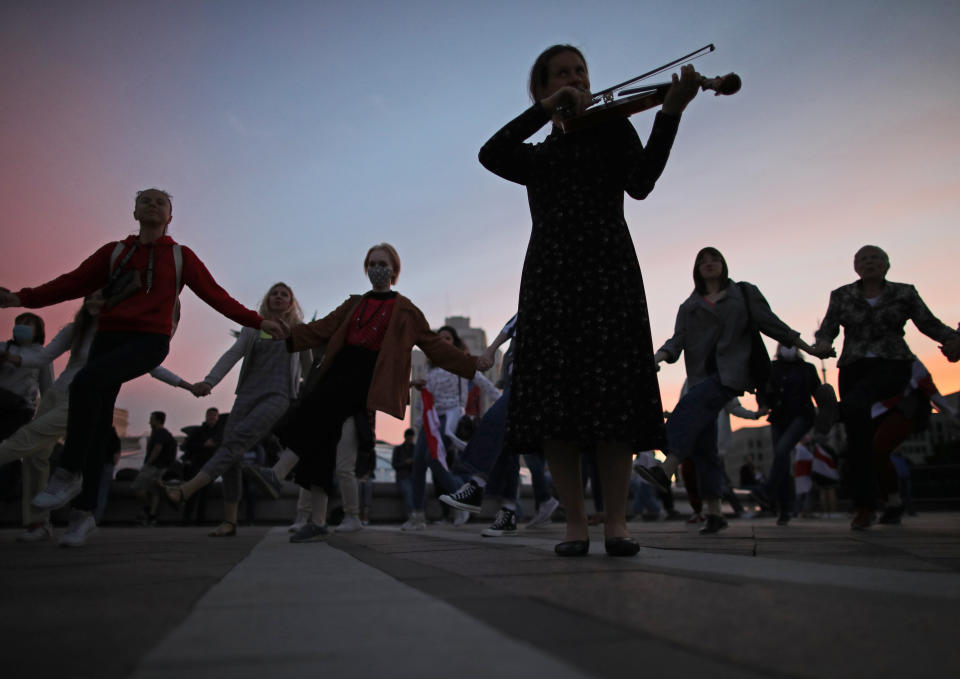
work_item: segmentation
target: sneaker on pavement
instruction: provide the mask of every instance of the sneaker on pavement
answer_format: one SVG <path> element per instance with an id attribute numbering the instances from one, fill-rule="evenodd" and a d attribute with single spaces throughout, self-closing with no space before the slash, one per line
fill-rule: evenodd
<path id="1" fill-rule="evenodd" d="M 481 535 L 485 537 L 491 537 L 514 536 L 518 534 L 517 530 L 516 513 L 512 510 L 505 508 L 501 508 L 498 512 L 493 523 L 482 531 Z"/>
<path id="2" fill-rule="evenodd" d="M 49 540 L 52 536 L 52 528 L 49 520 L 44 522 L 32 524 L 26 527 L 22 533 L 17 538 L 17 542 L 27 543 L 31 543 Z"/>
<path id="3" fill-rule="evenodd" d="M 272 468 L 266 467 L 260 467 L 251 465 L 242 467 L 243 472 L 249 480 L 253 482 L 259 490 L 268 495 L 274 500 L 279 499 L 281 492 L 281 482 L 276 476 Z"/>
<path id="4" fill-rule="evenodd" d="M 701 523 L 705 521 L 705 517 L 700 513 L 693 513 L 686 521 L 687 524 L 694 524 Z"/>
<path id="5" fill-rule="evenodd" d="M 424 530 L 426 527 L 425 517 L 423 512 L 412 512 L 407 521 L 402 524 L 401 530 L 406 531 L 411 531 Z"/>
<path id="6" fill-rule="evenodd" d="M 319 526 L 311 521 L 306 522 L 289 540 L 291 543 L 295 543 L 319 541 L 329 532 L 327 526 Z"/>
<path id="7" fill-rule="evenodd" d="M 718 533 L 728 527 L 728 523 L 726 519 L 721 516 L 714 514 L 708 514 L 704 523 L 704 526 L 700 529 L 699 533 L 703 535 Z"/>
<path id="8" fill-rule="evenodd" d="M 453 526 L 456 527 L 462 526 L 469 522 L 471 515 L 469 511 L 457 509 L 454 512 L 453 522 Z"/>
<path id="9" fill-rule="evenodd" d="M 77 547 L 85 545 L 88 537 L 96 533 L 98 529 L 92 512 L 88 512 L 79 510 L 73 510 L 70 515 L 67 530 L 60 539 L 58 545 L 65 547 Z"/>
<path id="10" fill-rule="evenodd" d="M 364 528 L 358 516 L 346 515 L 340 524 L 335 527 L 335 532 L 340 533 L 358 532 Z"/>
<path id="11" fill-rule="evenodd" d="M 791 518 L 789 513 L 780 513 L 776 521 L 776 525 L 781 526 L 785 526 L 789 524 Z"/>
<path id="12" fill-rule="evenodd" d="M 535 516 L 526 524 L 526 528 L 532 528 L 550 522 L 553 514 L 559 506 L 559 499 L 552 497 L 540 504 Z"/>
<path id="13" fill-rule="evenodd" d="M 291 533 L 295 533 L 299 531 L 310 519 L 306 517 L 297 517 L 294 523 L 287 527 L 287 531 Z"/>
<path id="14" fill-rule="evenodd" d="M 649 467 L 645 467 L 638 465 L 635 469 L 638 475 L 646 481 L 659 493 L 670 493 L 670 482 L 665 473 L 660 465 Z"/>
<path id="15" fill-rule="evenodd" d="M 82 475 L 74 474 L 63 468 L 57 468 L 51 476 L 44 490 L 34 497 L 31 503 L 34 508 L 52 510 L 64 506 L 80 493 L 82 488 Z"/>
<path id="16" fill-rule="evenodd" d="M 445 494 L 440 496 L 440 501 L 456 509 L 478 514 L 481 511 L 484 491 L 476 482 L 470 480 L 461 486 L 458 490 L 451 494 Z"/>

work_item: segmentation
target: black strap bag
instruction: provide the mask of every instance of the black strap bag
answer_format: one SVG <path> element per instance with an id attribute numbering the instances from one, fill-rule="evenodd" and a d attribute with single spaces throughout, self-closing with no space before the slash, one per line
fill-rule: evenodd
<path id="1" fill-rule="evenodd" d="M 751 312 L 747 290 L 744 283 L 738 281 L 737 285 L 744 300 L 748 322 L 751 342 L 751 347 L 749 363 L 750 391 L 755 393 L 758 389 L 762 390 L 769 383 L 771 371 L 771 361 L 765 345 Z"/>

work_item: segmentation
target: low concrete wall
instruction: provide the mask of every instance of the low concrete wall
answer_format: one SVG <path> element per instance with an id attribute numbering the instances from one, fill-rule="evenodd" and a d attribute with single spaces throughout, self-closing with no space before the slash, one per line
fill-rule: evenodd
<path id="1" fill-rule="evenodd" d="M 141 509 L 141 504 L 132 491 L 130 482 L 113 480 L 107 508 L 101 523 L 105 525 L 133 524 Z M 257 523 L 290 523 L 295 517 L 299 487 L 290 482 L 284 482 L 282 495 L 278 500 L 255 498 L 254 516 Z M 374 482 L 374 496 L 370 516 L 372 522 L 397 523 L 406 520 L 406 514 L 401 497 L 394 483 L 384 482 Z M 207 493 L 206 523 L 217 523 L 223 519 L 222 484 L 214 483 Z M 21 523 L 21 505 L 18 497 L 0 503 L 0 524 L 17 525 Z M 435 498 L 432 485 L 428 483 L 426 493 L 428 498 L 425 509 L 428 520 L 442 519 L 444 506 Z M 181 521 L 182 516 L 166 503 L 162 502 L 157 516 L 160 523 L 174 524 Z M 484 502 L 482 511 L 479 516 L 481 520 L 492 520 L 500 506 L 498 499 L 488 498 Z M 523 511 L 527 517 L 534 515 L 534 505 L 529 486 L 521 490 Z M 55 523 L 66 524 L 68 509 L 54 511 L 53 518 Z M 334 514 L 341 505 L 339 496 L 331 499 L 327 514 Z M 245 520 L 245 507 L 241 504 L 240 513 L 241 523 Z"/>

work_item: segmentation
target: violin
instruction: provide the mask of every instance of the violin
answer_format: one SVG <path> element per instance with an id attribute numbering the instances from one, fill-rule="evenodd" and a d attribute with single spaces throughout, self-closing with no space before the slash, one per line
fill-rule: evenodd
<path id="1" fill-rule="evenodd" d="M 669 90 L 673 83 L 669 82 L 633 87 L 629 86 L 680 64 L 707 54 L 715 50 L 714 44 L 709 44 L 702 48 L 641 75 L 591 95 L 591 104 L 579 115 L 573 116 L 559 108 L 562 117 L 561 126 L 564 133 L 571 133 L 593 125 L 624 117 L 659 106 L 663 103 Z M 741 89 L 741 78 L 733 72 L 712 78 L 700 77 L 700 87 L 702 91 L 711 90 L 717 95 L 732 95 Z"/>

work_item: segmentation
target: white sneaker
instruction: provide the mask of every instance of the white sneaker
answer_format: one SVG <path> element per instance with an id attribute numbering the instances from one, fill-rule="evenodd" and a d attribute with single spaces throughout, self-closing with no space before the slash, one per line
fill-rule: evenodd
<path id="1" fill-rule="evenodd" d="M 531 528 L 550 522 L 553 514 L 559 506 L 559 500 L 553 497 L 551 497 L 541 504 L 536 514 L 526 525 L 527 528 Z"/>
<path id="2" fill-rule="evenodd" d="M 17 542 L 27 543 L 31 543 L 49 540 L 52 536 L 52 528 L 49 520 L 42 523 L 26 527 L 24 531 L 17 538 Z"/>
<path id="3" fill-rule="evenodd" d="M 347 515 L 338 526 L 335 527 L 335 532 L 342 533 L 356 532 L 362 530 L 364 527 L 357 516 Z"/>
<path id="4" fill-rule="evenodd" d="M 458 527 L 464 525 L 470 520 L 470 512 L 463 510 L 458 509 L 454 511 L 453 526 Z"/>
<path id="5" fill-rule="evenodd" d="M 288 532 L 292 533 L 296 533 L 300 530 L 309 522 L 311 518 L 309 515 L 305 515 L 298 512 L 294 522 L 287 528 Z"/>
<path id="6" fill-rule="evenodd" d="M 425 517 L 423 512 L 412 512 L 408 520 L 401 525 L 401 530 L 406 531 L 411 531 L 424 530 L 426 527 Z"/>
<path id="7" fill-rule="evenodd" d="M 67 530 L 59 541 L 59 546 L 70 547 L 77 547 L 85 545 L 88 537 L 97 532 L 98 529 L 92 512 L 87 512 L 79 510 L 73 510 L 70 516 Z"/>
<path id="8" fill-rule="evenodd" d="M 74 474 L 62 468 L 57 468 L 51 476 L 45 489 L 32 499 L 31 503 L 34 508 L 52 510 L 64 506 L 80 493 L 82 488 L 82 475 Z"/>

